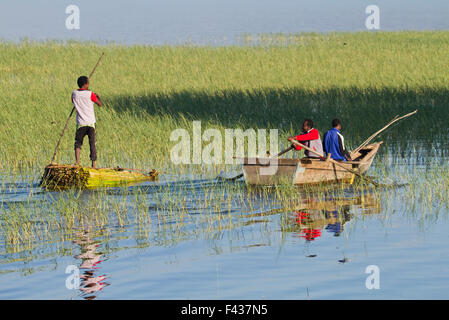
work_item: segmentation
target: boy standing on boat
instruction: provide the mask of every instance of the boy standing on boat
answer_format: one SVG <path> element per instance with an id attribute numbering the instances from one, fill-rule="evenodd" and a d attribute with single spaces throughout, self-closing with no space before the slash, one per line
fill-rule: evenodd
<path id="1" fill-rule="evenodd" d="M 295 137 L 289 137 L 288 139 L 289 141 L 296 140 L 320 154 L 323 154 L 323 148 L 322 143 L 318 129 L 313 128 L 313 121 L 309 119 L 306 119 L 303 124 L 303 134 L 298 135 Z M 305 150 L 305 156 L 309 158 L 319 158 L 318 155 L 307 150 Z M 298 151 L 302 149 L 300 146 L 295 146 L 295 149 Z"/>
<path id="2" fill-rule="evenodd" d="M 324 138 L 324 149 L 327 154 L 331 153 L 331 158 L 338 161 L 350 161 L 351 159 L 350 155 L 346 148 L 345 149 L 344 138 L 341 132 L 341 123 L 339 119 L 334 119 L 332 122 L 332 127 L 334 127 L 325 133 Z"/>
<path id="3" fill-rule="evenodd" d="M 95 162 L 97 158 L 95 142 L 95 125 L 94 102 L 99 106 L 102 106 L 102 102 L 98 95 L 89 90 L 89 79 L 85 76 L 78 77 L 77 83 L 80 88 L 72 92 L 72 101 L 76 110 L 77 115 L 76 119 L 77 123 L 77 128 L 75 138 L 75 153 L 76 165 L 79 165 L 80 159 L 80 153 L 85 134 L 88 136 L 90 148 L 90 158 L 92 162 L 92 168 L 95 168 Z"/>

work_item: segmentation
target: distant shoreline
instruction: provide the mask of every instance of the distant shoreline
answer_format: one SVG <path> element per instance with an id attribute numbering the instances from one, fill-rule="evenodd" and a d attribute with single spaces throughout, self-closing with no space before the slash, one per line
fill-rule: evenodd
<path id="1" fill-rule="evenodd" d="M 375 31 L 360 30 L 356 31 L 338 31 L 320 32 L 276 33 L 263 33 L 257 34 L 247 33 L 243 33 L 227 44 L 219 44 L 225 40 L 217 38 L 216 40 L 211 39 L 202 43 L 197 43 L 193 41 L 185 40 L 179 40 L 179 44 L 170 42 L 164 43 L 128 43 L 112 40 L 103 40 L 99 39 L 85 40 L 73 38 L 74 39 L 37 39 L 26 37 L 16 40 L 5 39 L 0 37 L 0 44 L 11 44 L 15 45 L 30 44 L 38 45 L 49 44 L 55 44 L 64 45 L 77 44 L 102 46 L 137 47 L 177 47 L 181 46 L 200 47 L 233 47 L 265 45 L 269 45 L 270 40 L 276 45 L 282 46 L 295 44 L 295 41 L 302 37 L 355 35 L 368 34 L 374 35 L 377 34 L 400 34 L 415 33 L 419 34 L 442 33 L 449 33 L 449 30 L 438 29 L 432 30 L 413 30 L 385 31 L 381 30 Z"/>

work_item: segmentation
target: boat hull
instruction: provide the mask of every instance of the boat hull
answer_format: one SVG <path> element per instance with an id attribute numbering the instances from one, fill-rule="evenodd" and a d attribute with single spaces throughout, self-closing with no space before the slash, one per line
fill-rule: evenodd
<path id="1" fill-rule="evenodd" d="M 354 161 L 339 162 L 339 165 L 325 160 L 305 158 L 301 159 L 279 159 L 257 158 L 243 158 L 243 171 L 246 183 L 252 185 L 265 185 L 290 184 L 299 185 L 329 183 L 350 181 L 354 178 L 354 174 L 345 169 L 348 169 L 363 174 L 368 171 L 380 146 L 381 142 L 373 144 L 369 145 L 360 150 L 357 154 L 351 155 Z"/>

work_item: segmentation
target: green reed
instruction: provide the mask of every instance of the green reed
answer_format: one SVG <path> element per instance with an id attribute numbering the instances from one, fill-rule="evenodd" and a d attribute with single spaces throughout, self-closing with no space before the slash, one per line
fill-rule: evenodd
<path id="1" fill-rule="evenodd" d="M 191 120 L 201 120 L 203 129 L 217 128 L 223 132 L 225 128 L 280 128 L 281 139 L 299 131 L 304 117 L 313 118 L 317 127 L 323 132 L 328 129 L 332 118 L 339 117 L 343 120 L 343 129 L 349 145 L 355 146 L 394 116 L 416 108 L 420 109 L 418 116 L 394 127 L 384 135 L 386 142 L 385 146 L 409 152 L 409 136 L 425 139 L 421 145 L 427 151 L 435 150 L 435 139 L 446 135 L 448 75 L 445 71 L 446 54 L 449 48 L 449 32 L 396 32 L 276 35 L 261 36 L 263 41 L 258 45 L 221 47 L 169 46 L 155 47 L 137 46 L 101 45 L 90 43 L 23 42 L 18 44 L 0 42 L 0 102 L 3 107 L 0 116 L 0 137 L 2 144 L 0 155 L 0 171 L 41 170 L 49 161 L 65 121 L 71 109 L 70 94 L 76 87 L 76 78 L 90 70 L 101 52 L 105 51 L 105 56 L 90 85 L 104 99 L 105 107 L 97 109 L 99 166 L 151 167 L 172 172 L 186 168 L 170 166 L 169 152 L 174 143 L 169 140 L 170 132 L 177 128 L 191 129 Z M 73 162 L 74 119 L 62 142 L 58 161 L 65 163 Z M 88 153 L 85 149 L 82 155 L 84 163 L 88 163 Z M 444 148 L 436 148 L 446 155 Z"/>
<path id="2" fill-rule="evenodd" d="M 173 246 L 184 241 L 199 239 L 207 239 L 213 242 L 226 236 L 237 240 L 256 234 L 268 242 L 273 231 L 273 221 L 278 220 L 280 232 L 294 232 L 301 229 L 292 222 L 291 213 L 302 208 L 316 208 L 309 204 L 318 204 L 318 210 L 326 210 L 327 205 L 338 208 L 343 205 L 362 206 L 365 197 L 374 199 L 367 208 L 381 206 L 380 218 L 388 221 L 392 209 L 400 200 L 403 210 L 410 211 L 410 220 L 419 213 L 417 218 L 424 221 L 437 218 L 441 210 L 449 208 L 449 171 L 447 167 L 432 167 L 425 169 L 415 167 L 397 170 L 394 180 L 408 182 L 403 185 L 386 184 L 376 188 L 362 180 L 356 180 L 354 184 L 331 184 L 300 187 L 285 183 L 274 187 L 254 187 L 239 183 L 204 180 L 199 184 L 191 180 L 181 183 L 162 183 L 149 185 L 90 191 L 70 190 L 63 192 L 36 194 L 30 192 L 29 196 L 17 202 L 8 202 L 0 207 L 0 247 L 2 253 L 17 253 L 61 246 L 62 250 L 69 250 L 65 246 L 85 233 L 95 233 L 108 239 L 112 234 L 123 232 L 126 238 L 135 238 L 139 247 L 152 245 Z M 382 180 L 383 168 L 380 164 L 374 168 L 377 178 Z M 8 186 L 8 192 L 18 192 L 19 186 Z M 365 210 L 355 210 L 362 220 L 365 215 Z"/>
<path id="3" fill-rule="evenodd" d="M 161 47 L 104 45 L 88 43 L 0 43 L 0 102 L 4 107 L 0 113 L 0 171 L 3 175 L 0 184 L 0 195 L 19 191 L 17 181 L 32 184 L 38 181 L 44 167 L 49 161 L 65 120 L 71 109 L 70 94 L 76 87 L 76 77 L 89 71 L 101 52 L 107 53 L 91 84 L 93 90 L 100 94 L 106 107 L 97 109 L 99 166 L 112 166 L 156 168 L 170 183 L 161 182 L 153 186 L 82 192 L 75 190 L 60 193 L 32 194 L 33 186 L 25 200 L 0 206 L 0 252 L 21 252 L 68 242 L 89 230 L 107 238 L 113 233 L 131 230 L 141 246 L 154 244 L 168 246 L 194 239 L 218 239 L 225 234 L 238 238 L 256 232 L 269 241 L 271 218 L 278 217 L 280 229 L 286 232 L 292 228 L 290 214 L 300 203 L 345 197 L 348 193 L 372 194 L 387 208 L 382 210 L 386 220 L 391 213 L 388 208 L 398 196 L 407 210 L 422 213 L 423 220 L 435 217 L 439 209 L 447 208 L 449 172 L 439 161 L 447 156 L 447 131 L 448 77 L 445 63 L 449 45 L 449 32 L 383 32 L 373 33 L 309 34 L 284 36 L 268 35 L 259 39 L 257 44 L 240 47 L 219 47 L 165 46 Z M 170 131 L 180 128 L 192 129 L 192 120 L 201 120 L 203 129 L 216 128 L 224 135 L 225 128 L 276 128 L 280 130 L 281 150 L 289 145 L 283 138 L 298 133 L 304 118 L 312 118 L 322 133 L 329 128 L 330 119 L 341 117 L 347 144 L 353 148 L 397 114 L 403 114 L 416 108 L 420 109 L 418 115 L 395 126 L 379 138 L 385 141 L 370 172 L 383 187 L 376 189 L 362 180 L 352 185 L 331 185 L 298 187 L 285 184 L 274 187 L 255 188 L 239 183 L 208 182 L 197 186 L 194 179 L 209 179 L 221 172 L 238 172 L 239 167 L 231 165 L 173 165 L 169 157 L 171 146 Z M 58 162 L 73 163 L 74 119 L 61 144 Z M 85 146 L 82 153 L 83 163 L 88 163 L 88 153 Z M 287 157 L 300 155 L 291 153 Z"/>

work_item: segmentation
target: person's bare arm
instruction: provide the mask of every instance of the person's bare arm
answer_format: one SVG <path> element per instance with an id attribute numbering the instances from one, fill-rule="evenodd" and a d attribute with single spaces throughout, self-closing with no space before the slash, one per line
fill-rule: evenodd
<path id="1" fill-rule="evenodd" d="M 95 102 L 100 108 L 103 104 L 101 98 L 97 95 L 97 101 Z"/>

